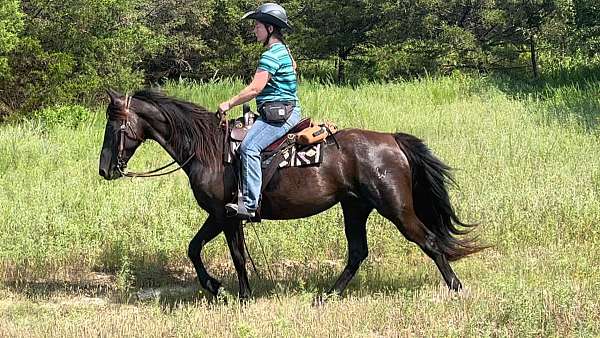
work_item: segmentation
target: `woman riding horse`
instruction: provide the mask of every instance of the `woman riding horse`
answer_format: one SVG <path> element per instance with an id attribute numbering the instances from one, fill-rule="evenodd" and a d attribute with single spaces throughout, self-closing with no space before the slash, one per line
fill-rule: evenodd
<path id="1" fill-rule="evenodd" d="M 341 294 L 368 255 L 367 219 L 374 210 L 388 220 L 409 240 L 415 243 L 437 266 L 448 288 L 458 291 L 463 285 L 449 263 L 485 249 L 472 238 L 463 236 L 476 225 L 463 223 L 454 210 L 447 188 L 453 181 L 450 168 L 435 156 L 421 140 L 411 135 L 355 129 L 342 129 L 335 135 L 340 148 L 324 145 L 322 155 L 324 160 L 317 166 L 287 168 L 280 170 L 264 189 L 261 204 L 261 218 L 275 220 L 298 219 L 318 214 L 336 205 L 341 205 L 348 249 L 346 266 L 326 294 Z M 225 148 L 224 141 L 227 131 L 222 127 L 220 117 L 200 106 L 150 90 L 140 91 L 131 96 L 109 90 L 110 102 L 107 109 L 107 120 L 99 164 L 99 174 L 108 181 L 129 175 L 126 166 L 138 147 L 147 139 L 155 140 L 178 163 L 187 176 L 198 204 L 208 215 L 188 246 L 188 255 L 195 268 L 200 284 L 213 295 L 218 295 L 222 286 L 207 270 L 202 258 L 203 248 L 220 233 L 224 233 L 238 277 L 240 298 L 248 298 L 251 294 L 247 270 L 242 220 L 226 216 L 225 205 L 237 191 L 236 169 L 222 161 Z M 225 112 L 232 107 L 256 96 L 262 116 L 246 137 L 244 148 L 244 180 L 246 184 L 244 206 L 230 205 L 243 218 L 251 215 L 260 196 L 260 171 L 258 156 L 263 147 L 280 136 L 299 120 L 300 110 L 297 101 L 292 60 L 277 31 L 289 25 L 282 7 L 267 3 L 244 17 L 257 19 L 255 30 L 258 39 L 270 47 L 264 54 L 252 84 L 231 100 L 221 104 L 220 111 Z M 284 121 L 274 123 L 265 120 L 277 118 L 280 112 Z"/>
<path id="2" fill-rule="evenodd" d="M 218 111 L 224 115 L 232 108 L 255 98 L 260 116 L 250 130 L 240 146 L 242 170 L 242 188 L 243 200 L 239 204 L 231 203 L 226 205 L 228 211 L 243 219 L 248 219 L 255 216 L 255 212 L 259 205 L 262 180 L 260 152 L 286 133 L 300 121 L 301 111 L 297 95 L 297 80 L 295 70 L 295 63 L 289 51 L 283 40 L 282 29 L 291 29 L 286 12 L 280 5 L 273 3 L 267 3 L 260 6 L 255 10 L 247 13 L 241 19 L 255 19 L 254 33 L 258 42 L 262 42 L 267 49 L 262 55 L 259 61 L 257 70 L 251 83 L 237 95 L 219 105 Z"/>

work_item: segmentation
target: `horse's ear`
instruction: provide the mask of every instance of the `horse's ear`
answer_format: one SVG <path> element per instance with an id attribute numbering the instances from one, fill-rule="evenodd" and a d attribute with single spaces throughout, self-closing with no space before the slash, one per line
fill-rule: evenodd
<path id="1" fill-rule="evenodd" d="M 122 95 L 113 89 L 111 88 L 109 88 L 106 90 L 109 97 L 112 103 L 114 103 L 122 97 Z"/>

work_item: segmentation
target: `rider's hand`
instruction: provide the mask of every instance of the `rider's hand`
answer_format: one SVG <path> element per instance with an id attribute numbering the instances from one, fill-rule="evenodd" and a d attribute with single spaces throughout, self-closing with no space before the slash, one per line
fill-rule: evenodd
<path id="1" fill-rule="evenodd" d="M 219 104 L 218 111 L 223 114 L 225 115 L 231 108 L 230 102 L 228 101 L 226 101 Z"/>

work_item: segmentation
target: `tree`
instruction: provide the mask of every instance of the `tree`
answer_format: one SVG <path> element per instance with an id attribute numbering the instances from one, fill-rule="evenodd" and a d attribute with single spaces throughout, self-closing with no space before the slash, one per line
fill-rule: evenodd
<path id="1" fill-rule="evenodd" d="M 6 54 L 12 51 L 16 46 L 19 40 L 19 34 L 23 28 L 23 14 L 20 10 L 18 0 L 5 0 L 0 6 L 0 74 L 6 74 L 8 71 L 8 67 Z"/>
<path id="2" fill-rule="evenodd" d="M 574 8 L 575 16 L 574 21 L 575 39 L 575 49 L 581 50 L 590 58 L 600 53 L 600 1 L 596 0 L 574 0 Z"/>
<path id="3" fill-rule="evenodd" d="M 431 46 L 435 46 L 438 53 L 432 57 L 446 57 L 454 51 L 466 65 L 480 69 L 511 67 L 518 63 L 522 54 L 528 54 L 530 59 L 532 71 L 535 78 L 539 77 L 538 46 L 538 40 L 546 23 L 559 18 L 564 21 L 568 19 L 568 15 L 563 14 L 569 11 L 570 0 L 460 0 L 420 0 L 426 14 L 424 21 L 426 25 L 424 32 L 436 32 L 419 37 L 420 40 L 431 40 Z"/>
<path id="4" fill-rule="evenodd" d="M 154 8 L 146 18 L 145 24 L 166 39 L 165 49 L 158 55 L 152 55 L 144 61 L 144 67 L 147 72 L 147 78 L 152 82 L 158 82 L 165 79 L 175 79 L 184 78 L 201 80 L 212 79 L 216 77 L 230 77 L 247 78 L 253 74 L 259 54 L 259 46 L 252 44 L 253 39 L 249 21 L 241 21 L 244 12 L 257 6 L 256 1 L 242 0 L 189 0 L 185 1 L 171 0 L 151 0 L 149 6 Z"/>
<path id="5" fill-rule="evenodd" d="M 22 1 L 22 9 L 26 16 L 23 37 L 7 57 L 14 76 L 0 81 L 0 86 L 7 95 L 8 105 L 14 109 L 32 110 L 48 104 L 78 101 L 92 101 L 110 84 L 126 89 L 133 89 L 143 84 L 143 71 L 139 67 L 144 56 L 152 53 L 161 48 L 161 39 L 140 22 L 145 13 L 137 6 L 142 2 L 126 0 L 64 0 L 60 2 L 39 0 Z"/>
<path id="6" fill-rule="evenodd" d="M 147 55 L 143 62 L 143 67 L 146 71 L 146 79 L 153 84 L 164 79 L 176 79 L 182 77 L 194 78 L 201 59 L 208 49 L 201 33 L 209 23 L 215 1 L 197 0 L 180 1 L 176 0 L 151 0 L 146 5 L 145 9 L 146 14 L 143 19 L 146 26 L 151 28 L 154 33 L 165 38 L 164 49 L 155 55 Z"/>
<path id="7" fill-rule="evenodd" d="M 534 78 L 539 78 L 537 40 L 544 22 L 561 9 L 561 2 L 556 0 L 509 0 L 504 3 L 502 8 L 507 12 L 507 18 L 509 19 L 505 28 L 505 32 L 511 32 L 506 41 L 516 45 L 522 44 L 528 47 L 531 61 L 531 65 Z"/>
<path id="8" fill-rule="evenodd" d="M 296 29 L 295 35 L 299 36 L 295 40 L 303 56 L 310 58 L 327 58 L 333 56 L 337 57 L 337 82 L 345 82 L 345 64 L 351 55 L 361 52 L 360 47 L 370 43 L 372 38 L 371 34 L 380 24 L 383 17 L 383 6 L 386 1 L 380 0 L 349 0 L 345 1 L 321 0 L 307 0 L 293 8 L 297 12 Z"/>
<path id="9" fill-rule="evenodd" d="M 0 4 L 0 82 L 5 81 L 11 78 L 11 70 L 8 61 L 8 56 L 15 48 L 19 42 L 19 35 L 23 28 L 23 14 L 20 9 L 18 0 L 4 0 L 2 4 Z M 7 95 L 0 86 L 0 117 L 8 114 L 9 106 L 4 102 Z"/>
<path id="10" fill-rule="evenodd" d="M 46 105 L 68 102 L 91 103 L 103 93 L 106 87 L 113 86 L 125 91 L 170 79 L 186 78 L 204 80 L 226 77 L 247 78 L 252 76 L 262 47 L 254 41 L 250 21 L 241 21 L 241 15 L 264 1 L 257 0 L 4 0 L 0 6 L 0 110 L 32 110 Z M 600 50 L 600 3 L 595 0 L 440 0 L 282 0 L 295 29 L 289 37 L 291 48 L 302 72 L 308 61 L 317 60 L 318 76 L 329 76 L 328 69 L 334 69 L 338 83 L 360 80 L 392 80 L 400 77 L 439 72 L 446 73 L 457 68 L 471 68 L 483 72 L 495 69 L 531 67 L 535 78 L 540 74 L 538 55 L 583 55 L 592 60 Z"/>
<path id="11" fill-rule="evenodd" d="M 244 13 L 257 7 L 259 1 L 241 0 L 217 0 L 213 9 L 213 14 L 206 28 L 202 31 L 202 35 L 208 47 L 208 51 L 202 63 L 205 77 L 213 78 L 217 76 L 242 78 L 247 80 L 254 75 L 262 48 L 256 41 L 252 32 L 253 24 L 251 20 L 240 20 Z"/>

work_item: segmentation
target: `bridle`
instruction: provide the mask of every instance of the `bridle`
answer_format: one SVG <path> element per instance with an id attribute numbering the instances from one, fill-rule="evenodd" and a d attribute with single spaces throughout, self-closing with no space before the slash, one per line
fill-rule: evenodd
<path id="1" fill-rule="evenodd" d="M 133 128 L 129 120 L 130 108 L 132 97 L 126 94 L 125 99 L 125 106 L 122 112 L 124 116 L 121 120 L 121 124 L 119 130 L 119 136 L 117 158 L 117 169 L 122 176 L 131 177 L 154 177 L 167 175 L 179 170 L 189 163 L 195 156 L 193 152 L 186 161 L 177 168 L 171 170 L 166 172 L 159 172 L 178 162 L 174 161 L 157 169 L 139 173 L 140 172 L 131 172 L 127 170 L 127 164 L 124 159 L 125 147 L 125 139 L 128 138 L 141 142 L 145 140 L 139 137 Z M 131 137 L 127 131 L 128 129 L 134 137 Z"/>

